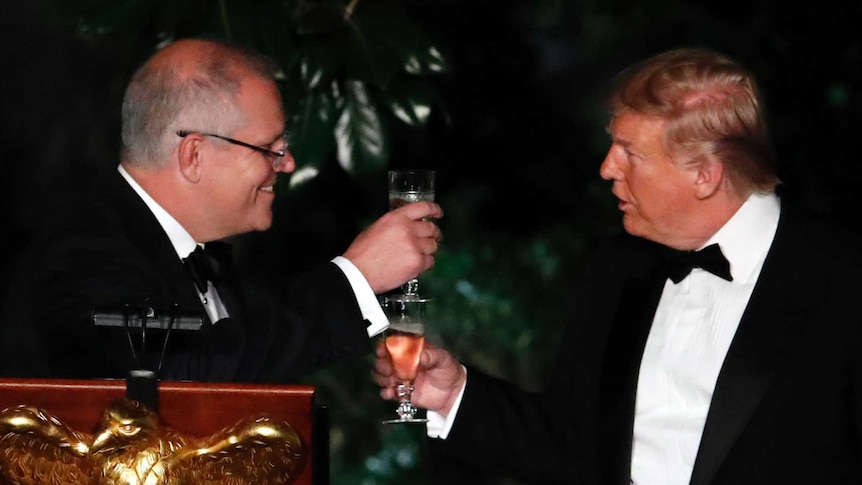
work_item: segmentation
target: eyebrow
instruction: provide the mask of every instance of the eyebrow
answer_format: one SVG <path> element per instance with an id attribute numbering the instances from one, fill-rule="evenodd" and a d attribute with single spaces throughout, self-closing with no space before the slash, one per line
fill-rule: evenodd
<path id="1" fill-rule="evenodd" d="M 270 145 L 274 144 L 281 140 L 285 142 L 286 145 L 287 143 L 289 134 L 287 130 L 283 130 L 279 135 L 275 136 L 269 144 Z"/>
<path id="2" fill-rule="evenodd" d="M 613 144 L 615 144 L 628 148 L 632 145 L 632 141 L 627 139 L 616 136 L 609 132 L 610 137 Z"/>

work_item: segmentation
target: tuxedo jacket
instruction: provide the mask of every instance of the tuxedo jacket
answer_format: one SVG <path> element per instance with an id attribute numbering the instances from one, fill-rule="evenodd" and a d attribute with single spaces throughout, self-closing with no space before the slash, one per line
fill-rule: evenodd
<path id="1" fill-rule="evenodd" d="M 371 351 L 366 325 L 347 279 L 338 267 L 329 261 L 302 275 L 285 275 L 278 287 L 263 287 L 240 268 L 232 267 L 226 286 L 220 289 L 232 318 L 209 322 L 192 278 L 177 255 L 170 240 L 144 202 L 115 170 L 95 178 L 91 187 L 69 187 L 67 192 L 58 192 L 48 201 L 40 232 L 21 259 L 0 317 L 0 375 L 29 377 L 124 378 L 132 368 L 153 368 L 162 379 L 288 383 L 333 361 L 359 351 Z M 197 330 L 94 325 L 94 311 L 137 314 L 147 308 L 194 317 L 203 322 Z"/>
<path id="2" fill-rule="evenodd" d="M 826 226 L 799 218 L 785 207 L 773 243 L 718 376 L 690 480 L 691 485 L 862 484 L 862 313 L 857 305 L 862 295 L 862 267 L 858 247 Z M 428 446 L 433 460 L 451 484 L 479 469 L 482 477 L 504 471 L 528 483 L 554 484 L 629 485 L 635 403 L 639 364 L 666 275 L 651 243 L 625 235 L 602 249 L 588 263 L 572 295 L 572 313 L 553 372 L 542 393 L 527 393 L 470 367 L 464 397 L 447 440 L 429 439 Z"/>

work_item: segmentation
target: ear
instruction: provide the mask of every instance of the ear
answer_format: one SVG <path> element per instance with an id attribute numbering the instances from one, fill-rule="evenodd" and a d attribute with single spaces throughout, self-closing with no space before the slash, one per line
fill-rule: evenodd
<path id="1" fill-rule="evenodd" d="M 181 140 L 177 151 L 178 163 L 180 172 L 185 179 L 192 183 L 196 183 L 201 179 L 202 165 L 202 159 L 201 144 L 203 137 L 195 133 L 184 136 Z"/>
<path id="2" fill-rule="evenodd" d="M 699 165 L 696 170 L 695 191 L 695 195 L 700 199 L 705 199 L 710 197 L 718 191 L 723 181 L 725 174 L 725 169 L 724 164 L 714 158 L 709 158 Z"/>

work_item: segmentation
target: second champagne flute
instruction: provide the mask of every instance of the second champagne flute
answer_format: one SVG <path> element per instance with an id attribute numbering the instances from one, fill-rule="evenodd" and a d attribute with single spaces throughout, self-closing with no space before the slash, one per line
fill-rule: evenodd
<path id="1" fill-rule="evenodd" d="M 393 363 L 394 372 L 398 380 L 396 390 L 398 397 L 397 418 L 383 421 L 383 424 L 412 423 L 423 423 L 428 421 L 424 418 L 416 418 L 417 409 L 412 403 L 412 395 L 414 388 L 413 382 L 417 374 L 421 353 L 424 347 L 425 339 L 425 316 L 427 300 L 407 300 L 384 297 L 382 306 L 390 322 L 389 327 L 383 332 L 384 343 Z"/>
<path id="2" fill-rule="evenodd" d="M 390 210 L 395 209 L 410 203 L 422 201 L 435 201 L 436 171 L 424 169 L 405 169 L 403 170 L 389 170 L 388 175 L 388 196 Z M 419 278 L 413 278 L 402 285 L 402 299 L 419 300 Z"/>

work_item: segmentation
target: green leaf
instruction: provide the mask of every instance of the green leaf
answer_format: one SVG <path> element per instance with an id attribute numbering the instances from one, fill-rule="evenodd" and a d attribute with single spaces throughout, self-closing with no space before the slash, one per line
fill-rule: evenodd
<path id="1" fill-rule="evenodd" d="M 355 22 L 348 22 L 349 27 L 344 39 L 344 60 L 347 79 L 370 82 L 384 89 L 389 79 L 397 70 L 398 66 L 391 54 L 378 43 L 376 45 L 374 36 L 368 36 Z"/>
<path id="2" fill-rule="evenodd" d="M 356 174 L 382 170 L 388 161 L 388 149 L 380 117 L 370 100 L 366 87 L 363 83 L 355 81 L 346 82 L 344 94 L 346 102 L 336 126 L 335 134 L 338 150 L 337 154 L 338 162 L 347 172 Z"/>
<path id="3" fill-rule="evenodd" d="M 332 39 L 320 38 L 305 39 L 305 44 L 302 49 L 302 53 L 300 58 L 298 75 L 307 90 L 314 90 L 330 84 L 336 77 L 339 70 L 340 55 L 334 47 Z"/>
<path id="4" fill-rule="evenodd" d="M 397 3 L 386 0 L 363 1 L 355 11 L 356 23 L 369 45 L 374 46 L 374 52 L 384 52 L 402 69 L 410 74 L 423 75 L 443 72 L 448 69 L 445 58 L 433 42 L 411 18 L 402 11 Z"/>
<path id="5" fill-rule="evenodd" d="M 380 93 L 380 99 L 396 117 L 411 126 L 422 126 L 428 121 L 433 107 L 438 101 L 437 93 L 430 84 L 414 77 L 405 80 L 406 76 L 397 76 L 390 84 L 387 90 Z"/>
<path id="6" fill-rule="evenodd" d="M 295 99 L 294 103 L 287 105 L 289 149 L 296 161 L 298 169 L 312 167 L 320 169 L 333 154 L 335 147 L 335 141 L 333 132 L 338 111 L 332 94 L 321 90 L 317 90 Z"/>
<path id="7" fill-rule="evenodd" d="M 299 62 L 301 55 L 300 49 L 293 35 L 295 26 L 291 22 L 289 14 L 283 6 L 272 3 L 264 3 L 261 8 L 258 26 L 259 42 L 259 50 L 269 55 L 280 65 L 284 73 L 288 72 Z"/>
<path id="8" fill-rule="evenodd" d="M 412 51 L 408 50 L 408 45 L 404 45 L 405 56 L 404 69 L 408 73 L 420 75 L 443 72 L 447 70 L 447 65 L 444 57 L 437 47 L 429 43 L 418 48 Z"/>

